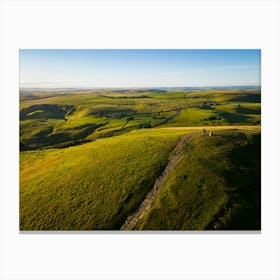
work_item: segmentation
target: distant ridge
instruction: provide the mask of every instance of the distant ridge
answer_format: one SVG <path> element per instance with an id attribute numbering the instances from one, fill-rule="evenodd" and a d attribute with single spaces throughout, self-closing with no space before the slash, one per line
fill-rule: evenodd
<path id="1" fill-rule="evenodd" d="M 245 85 L 241 86 L 219 86 L 197 87 L 84 87 L 78 88 L 80 87 L 58 88 L 20 88 L 20 93 L 31 92 L 49 92 L 70 91 L 79 91 L 100 90 L 112 90 L 118 92 L 126 91 L 129 90 L 146 91 L 161 92 L 168 91 L 189 90 L 202 91 L 209 90 L 213 90 L 217 89 L 222 90 L 228 90 L 233 89 L 237 90 L 250 89 L 261 89 L 261 86 L 251 85 Z"/>

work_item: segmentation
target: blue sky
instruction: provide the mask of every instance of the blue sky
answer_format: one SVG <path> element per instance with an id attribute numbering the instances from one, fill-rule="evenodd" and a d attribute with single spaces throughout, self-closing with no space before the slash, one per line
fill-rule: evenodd
<path id="1" fill-rule="evenodd" d="M 31 50 L 25 49 L 20 51 L 20 87 L 44 87 L 48 88 L 65 87 L 171 87 L 194 86 L 224 86 L 247 85 L 260 85 L 260 50 Z"/>

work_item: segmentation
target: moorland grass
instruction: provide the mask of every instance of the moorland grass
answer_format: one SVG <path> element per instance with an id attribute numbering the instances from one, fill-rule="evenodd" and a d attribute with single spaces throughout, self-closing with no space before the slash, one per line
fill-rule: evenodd
<path id="1" fill-rule="evenodd" d="M 260 230 L 260 155 L 260 135 L 258 131 L 253 132 L 234 130 L 220 130 L 212 137 L 197 135 L 191 137 L 180 162 L 171 173 L 161 191 L 150 208 L 135 229 L 146 230 L 157 230 L 161 229 L 172 230 L 218 230 Z"/>
<path id="2" fill-rule="evenodd" d="M 85 92 L 66 92 L 30 93 L 20 95 L 20 146 L 21 150 L 20 157 L 20 230 L 68 230 L 119 229 L 124 221 L 140 204 L 166 165 L 177 140 L 182 134 L 193 133 L 179 163 L 168 176 L 167 180 L 151 208 L 137 225 L 137 229 L 260 229 L 260 135 L 261 107 L 259 90 L 229 90 L 189 92 L 185 91 L 141 91 L 129 90 L 117 91 L 98 90 Z M 202 128 L 214 131 L 214 137 L 202 137 L 200 134 Z"/>
<path id="3" fill-rule="evenodd" d="M 69 92 L 21 94 L 20 113 L 21 146 L 24 150 L 60 147 L 95 139 L 117 135 L 139 128 L 183 126 L 232 125 L 260 125 L 260 91 L 254 90 L 234 90 L 189 92 L 185 91 L 161 91 L 157 92 L 149 91 L 121 91 L 98 90 L 85 92 Z M 26 121 L 34 121 L 32 125 Z"/>
<path id="4" fill-rule="evenodd" d="M 123 135 L 100 140 L 90 143 L 64 149 L 59 149 L 29 152 L 22 152 L 20 156 L 20 230 L 82 230 L 105 229 L 118 229 L 130 212 L 137 207 L 165 166 L 176 141 L 186 131 L 153 130 L 139 130 Z"/>

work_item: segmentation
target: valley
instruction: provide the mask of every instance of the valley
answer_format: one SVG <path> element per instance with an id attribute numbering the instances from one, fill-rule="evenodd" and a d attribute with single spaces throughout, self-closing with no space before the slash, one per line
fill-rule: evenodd
<path id="1" fill-rule="evenodd" d="M 20 93 L 20 229 L 25 231 L 34 230 L 260 230 L 261 150 L 261 94 L 259 89 L 247 88 L 246 89 L 179 90 L 105 90 L 40 92 L 32 91 Z"/>

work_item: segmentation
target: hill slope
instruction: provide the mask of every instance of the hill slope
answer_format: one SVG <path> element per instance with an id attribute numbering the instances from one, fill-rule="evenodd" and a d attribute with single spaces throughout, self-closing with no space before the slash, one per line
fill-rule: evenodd
<path id="1" fill-rule="evenodd" d="M 149 189 L 165 167 L 169 156 L 179 136 L 187 132 L 183 131 L 152 130 L 140 130 L 123 135 L 100 140 L 90 143 L 64 149 L 22 152 L 20 158 L 20 230 L 57 230 L 118 229 L 127 217 L 142 201 Z"/>
<path id="2" fill-rule="evenodd" d="M 180 161 L 172 171 L 152 205 L 138 223 L 134 229 L 155 230 L 161 229 L 172 230 L 202 230 L 206 229 L 237 230 L 260 230 L 260 221 L 261 169 L 260 162 L 260 134 L 256 132 L 251 132 L 239 130 L 222 130 L 215 133 L 213 137 L 196 135 L 192 136 L 185 147 L 185 151 Z"/>
<path id="3" fill-rule="evenodd" d="M 156 92 L 148 91 L 142 92 L 138 90 L 123 92 L 104 90 L 84 92 L 58 92 L 21 94 L 20 99 L 20 142 L 22 151 L 46 148 L 58 148 L 75 145 L 102 138 L 126 133 L 137 128 L 150 128 L 163 127 L 241 125 L 259 125 L 261 121 L 261 97 L 260 90 L 218 90 L 194 92 L 184 91 L 176 91 Z"/>
<path id="4" fill-rule="evenodd" d="M 237 129 L 217 127 L 212 137 L 200 135 L 201 129 L 173 128 L 141 129 L 126 134 L 96 141 L 78 146 L 61 149 L 21 152 L 20 175 L 20 230 L 82 230 L 105 229 L 120 229 L 125 221 L 141 204 L 174 155 L 174 150 L 180 136 L 192 134 L 180 149 L 180 160 L 164 175 L 164 184 L 153 199 L 151 207 L 147 209 L 134 228 L 142 230 L 177 229 L 260 229 L 260 133 L 258 127 L 246 127 Z"/>

